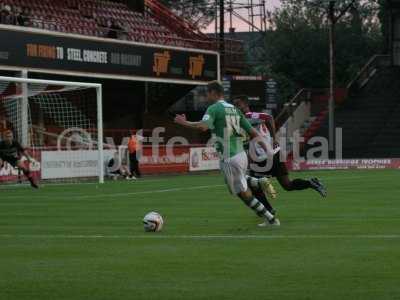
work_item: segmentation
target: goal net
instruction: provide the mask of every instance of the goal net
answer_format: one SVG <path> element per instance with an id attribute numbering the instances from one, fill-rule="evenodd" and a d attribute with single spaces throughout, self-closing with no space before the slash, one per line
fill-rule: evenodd
<path id="1" fill-rule="evenodd" d="M 14 139 L 23 145 L 33 159 L 29 165 L 30 169 L 40 181 L 79 181 L 83 179 L 104 181 L 104 161 L 102 115 L 102 94 L 101 85 L 96 84 L 41 80 L 6 77 L 0 77 L 0 132 L 13 131 Z M 6 162 L 0 161 L 0 183 L 20 181 L 24 179 L 20 171 Z"/>

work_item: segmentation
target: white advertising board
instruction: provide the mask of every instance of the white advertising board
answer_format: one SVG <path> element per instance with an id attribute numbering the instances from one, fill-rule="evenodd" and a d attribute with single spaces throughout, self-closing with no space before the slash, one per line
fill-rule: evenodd
<path id="1" fill-rule="evenodd" d="M 98 150 L 77 150 L 75 151 L 42 151 L 41 156 L 41 163 L 42 167 L 41 172 L 41 179 L 47 179 L 75 178 L 80 177 L 95 177 L 99 175 L 98 156 Z M 105 161 L 106 163 L 115 151 L 107 150 L 104 151 Z"/>
<path id="2" fill-rule="evenodd" d="M 188 170 L 193 171 L 217 170 L 220 169 L 219 160 L 220 162 L 219 155 L 214 148 L 210 147 L 200 147 L 198 148 L 191 148 L 190 151 L 190 166 Z"/>

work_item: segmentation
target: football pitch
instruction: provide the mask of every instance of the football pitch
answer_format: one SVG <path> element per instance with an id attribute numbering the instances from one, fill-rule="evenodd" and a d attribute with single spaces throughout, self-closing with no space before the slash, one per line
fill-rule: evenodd
<path id="1" fill-rule="evenodd" d="M 280 196 L 272 203 L 277 209 L 282 224 L 281 228 L 257 228 L 259 219 L 237 199 L 229 195 L 220 174 L 161 177 L 149 177 L 137 182 L 118 181 L 103 184 L 48 185 L 37 191 L 26 187 L 0 187 L 0 300 L 38 299 L 42 300 L 179 299 L 400 299 L 400 172 L 395 170 L 379 171 L 331 171 L 292 173 L 291 178 L 317 176 L 328 186 L 328 198 L 324 199 L 312 190 L 293 192 L 282 191 L 274 181 Z M 142 217 L 149 211 L 156 211 L 164 215 L 165 227 L 161 233 L 143 233 Z"/>

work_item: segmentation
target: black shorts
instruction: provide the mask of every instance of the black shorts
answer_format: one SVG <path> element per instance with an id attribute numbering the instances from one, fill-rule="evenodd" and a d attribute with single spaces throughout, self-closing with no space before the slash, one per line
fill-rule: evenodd
<path id="1" fill-rule="evenodd" d="M 11 156 L 0 156 L 0 159 L 3 161 L 8 163 L 14 168 L 16 167 L 19 160 L 18 158 Z"/>
<path id="2" fill-rule="evenodd" d="M 280 152 L 278 152 L 274 155 L 273 160 L 273 162 L 272 167 L 268 170 L 262 170 L 262 171 L 259 169 L 263 169 L 267 168 L 267 160 L 255 163 L 256 162 L 250 163 L 250 176 L 255 177 L 269 177 L 267 176 L 275 177 L 279 177 L 288 175 L 288 170 L 285 162 L 281 162 L 280 159 Z M 251 164 L 254 164 L 258 167 L 254 170 L 252 169 Z"/>

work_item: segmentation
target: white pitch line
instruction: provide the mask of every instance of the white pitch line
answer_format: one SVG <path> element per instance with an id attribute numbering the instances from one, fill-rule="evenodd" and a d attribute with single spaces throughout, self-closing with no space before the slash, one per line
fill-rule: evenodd
<path id="1" fill-rule="evenodd" d="M 41 188 L 53 187 L 72 186 L 82 185 L 93 186 L 103 186 L 98 183 L 92 182 L 84 182 L 82 183 L 48 183 L 41 185 Z M 9 192 L 14 190 L 30 190 L 32 189 L 28 183 L 21 184 L 14 184 L 0 185 L 0 192 L 5 191 Z M 147 179 L 141 180 L 134 182 L 133 181 L 131 186 L 144 184 L 149 183 L 170 181 L 172 179 L 177 177 L 175 176 L 169 178 L 151 179 Z M 326 180 L 326 179 L 330 180 L 335 179 L 341 180 L 348 179 L 361 179 L 366 177 L 364 176 L 350 176 L 352 177 L 341 176 L 340 178 L 329 176 L 325 176 L 321 179 Z M 23 199 L 27 198 L 25 194 L 24 196 L 9 196 L 8 199 Z M 110 181 L 105 183 L 105 185 L 115 183 Z M 47 198 L 46 196 L 40 195 L 40 198 Z M 36 195 L 33 193 L 29 197 Z M 96 198 L 98 195 L 92 195 Z M 376 181 L 377 179 L 375 178 L 372 180 Z M 279 183 L 273 183 L 277 185 Z M 115 195 L 114 193 L 109 195 Z M 197 176 L 196 174 L 192 176 Z M 177 191 L 172 189 L 171 189 L 173 191 Z M 134 195 L 136 193 L 131 193 Z M 75 195 L 70 196 L 74 197 Z"/>
<path id="2" fill-rule="evenodd" d="M 283 239 L 400 239 L 400 235 L 322 235 L 223 235 L 167 235 L 151 233 L 144 235 L 67 235 L 45 235 L 47 234 L 39 235 L 0 234 L 0 238 L 5 239 L 11 238 L 14 239 L 85 239 L 89 240 L 106 239 L 124 239 L 129 240 L 152 239 L 166 240 L 170 239 L 197 240 L 205 240 L 209 239 L 214 240 L 223 240 L 227 239 L 236 240 L 260 240 Z"/>
<path id="3" fill-rule="evenodd" d="M 110 197 L 119 197 L 137 195 L 146 194 L 161 193 L 176 192 L 185 191 L 196 190 L 212 188 L 217 187 L 222 187 L 226 185 L 220 184 L 218 185 L 208 185 L 198 186 L 183 188 L 174 188 L 168 189 L 154 190 L 150 190 L 137 192 L 117 193 L 108 194 L 94 195 L 84 195 L 81 196 L 79 195 L 73 197 L 82 198 L 89 198 Z"/>
<path id="4" fill-rule="evenodd" d="M 173 192 L 187 191 L 196 190 L 206 189 L 220 187 L 224 187 L 224 184 L 220 184 L 216 185 L 209 185 L 197 186 L 182 188 L 176 188 L 156 190 L 150 190 L 134 192 L 118 193 L 99 194 L 81 195 L 77 194 L 73 195 L 62 195 L 66 198 L 85 199 L 98 198 L 110 197 L 117 198 L 127 196 L 150 194 L 164 193 Z M 12 196 L 8 196 L 7 199 L 17 199 L 36 198 L 44 199 L 50 198 L 54 198 L 54 196 L 43 195 L 35 194 L 28 195 L 30 196 L 24 195 Z"/>
<path id="5" fill-rule="evenodd" d="M 89 199 L 92 198 L 111 197 L 128 196 L 146 194 L 160 193 L 173 192 L 177 192 L 189 190 L 193 190 L 202 189 L 226 186 L 223 184 L 218 185 L 210 185 L 198 186 L 186 188 L 175 188 L 159 190 L 143 191 L 138 192 L 120 193 L 104 194 L 76 195 L 63 195 L 63 197 L 74 198 L 85 198 Z M 54 198 L 54 196 L 50 196 L 37 194 L 36 195 L 34 190 L 29 196 L 25 195 L 7 196 L 7 199 L 17 199 L 36 198 L 45 199 Z M 343 177 L 337 178 L 341 180 L 345 179 L 366 178 L 363 176 L 359 176 L 345 177 L 341 176 Z M 150 182 L 153 180 L 144 180 L 132 184 L 132 186 L 138 183 L 143 183 Z M 162 182 L 165 179 L 153 179 L 154 182 L 158 181 Z M 85 183 L 83 184 L 98 185 L 97 183 Z M 3 189 L 0 185 L 0 190 L 7 190 L 7 188 Z M 46 186 L 51 186 L 54 184 L 50 184 Z M 330 178 L 328 175 L 325 179 Z M 332 177 L 332 179 L 336 179 L 336 177 Z M 170 180 L 169 178 L 165 180 Z M 26 187 L 30 189 L 32 188 Z"/>
<path id="6" fill-rule="evenodd" d="M 41 187 L 60 187 L 65 186 L 90 185 L 94 186 L 98 185 L 100 186 L 110 184 L 117 184 L 125 181 L 122 180 L 116 181 L 108 180 L 104 184 L 100 184 L 97 182 L 73 182 L 69 183 L 65 182 L 65 183 L 60 182 L 48 183 L 41 184 Z M 137 185 L 141 184 L 159 182 L 166 182 L 180 177 L 199 176 L 208 176 L 206 175 L 182 175 L 178 176 L 174 176 L 162 178 L 154 179 L 150 179 L 150 177 L 145 178 L 130 182 L 133 186 L 133 184 Z M 26 181 L 20 184 L 14 183 L 16 184 L 0 184 L 0 190 L 10 190 L 10 188 L 22 188 L 31 189 L 31 185 Z M 339 176 L 341 177 L 334 176 L 328 176 L 330 175 L 321 177 L 321 180 L 326 180 L 326 179 L 330 180 L 335 179 L 341 180 L 348 179 L 362 179 L 367 176 Z M 210 177 L 213 176 L 217 178 L 221 176 L 212 174 Z M 373 180 L 377 180 L 374 177 Z"/>
<path id="7" fill-rule="evenodd" d="M 64 183 L 60 182 L 46 183 L 40 184 L 40 188 L 53 187 L 73 187 L 79 185 L 96 186 L 101 186 L 115 184 L 124 183 L 128 184 L 137 185 L 149 183 L 161 182 L 165 182 L 175 178 L 177 176 L 171 176 L 171 178 L 166 178 L 152 179 L 146 178 L 133 181 L 122 181 L 124 180 L 114 181 L 110 180 L 105 182 L 103 185 L 98 182 L 69 182 L 71 183 L 66 182 Z M 16 184 L 8 184 L 0 185 L 0 190 L 22 189 L 32 189 L 28 182 L 24 181 L 24 182 L 20 184 L 14 183 Z"/>

